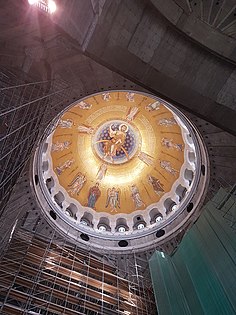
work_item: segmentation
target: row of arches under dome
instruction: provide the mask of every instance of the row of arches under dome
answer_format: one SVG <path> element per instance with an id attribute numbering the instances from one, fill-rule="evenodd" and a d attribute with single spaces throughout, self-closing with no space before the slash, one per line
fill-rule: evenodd
<path id="1" fill-rule="evenodd" d="M 52 199 L 56 205 L 59 211 L 64 214 L 70 219 L 75 222 L 102 232 L 113 232 L 124 233 L 130 231 L 136 230 L 140 230 L 146 227 L 151 225 L 160 223 L 164 219 L 163 214 L 159 211 L 157 207 L 153 207 L 148 213 L 145 217 L 139 214 L 132 217 L 132 219 L 128 221 L 126 218 L 121 217 L 116 219 L 112 224 L 109 217 L 101 217 L 95 220 L 94 215 L 88 211 L 81 212 L 75 204 L 73 203 L 68 204 L 64 195 L 62 191 L 54 192 L 55 182 L 52 176 L 45 180 L 47 189 Z M 188 192 L 188 187 L 184 187 L 180 183 L 175 190 L 176 196 L 175 201 L 168 197 L 164 202 L 165 214 L 166 216 L 172 212 L 178 209 L 178 204 L 183 201 Z M 186 170 L 185 173 L 190 185 L 193 179 L 194 173 L 190 170 Z M 99 222 L 95 224 L 94 222 Z"/>
<path id="2" fill-rule="evenodd" d="M 109 218 L 105 217 L 101 217 L 99 221 L 95 226 L 93 223 L 93 217 L 91 213 L 85 212 L 82 217 L 78 221 L 78 223 L 90 228 L 96 229 L 100 232 L 107 232 L 124 233 L 129 231 L 130 229 L 125 218 L 118 218 L 116 221 L 115 229 L 116 230 L 112 231 L 110 224 Z M 141 230 L 148 226 L 147 222 L 145 220 L 142 215 L 136 215 L 133 219 L 133 223 L 132 230 Z M 150 224 L 157 224 L 163 220 L 163 216 L 158 210 L 157 208 L 153 208 L 150 212 L 152 219 L 150 220 Z M 66 215 L 76 221 L 77 221 L 76 214 L 73 214 L 73 208 L 76 206 L 72 204 L 66 208 L 65 213 Z M 194 203 L 190 202 L 185 209 L 189 214 L 194 207 Z M 57 220 L 57 214 L 51 209 L 50 214 L 53 220 Z M 171 206 L 175 208 L 175 205 Z M 162 235 L 156 236 L 161 237 Z"/>

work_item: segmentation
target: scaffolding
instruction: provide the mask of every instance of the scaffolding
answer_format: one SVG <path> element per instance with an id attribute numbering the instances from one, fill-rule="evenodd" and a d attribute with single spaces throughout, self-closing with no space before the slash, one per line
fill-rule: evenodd
<path id="1" fill-rule="evenodd" d="M 36 81 L 28 77 L 24 74 L 16 70 L 9 70 L 4 68 L 0 68 L 0 201 L 0 217 L 1 217 L 15 183 L 25 164 L 30 157 L 38 138 L 42 133 L 51 119 L 58 111 L 67 96 L 69 92 L 69 87 L 64 84 L 59 84 L 53 80 L 47 81 Z"/>
<path id="2" fill-rule="evenodd" d="M 129 274 L 129 280 L 120 275 L 125 272 L 119 268 L 118 257 L 113 256 L 108 260 L 106 255 L 97 255 L 90 250 L 84 250 L 60 237 L 55 232 L 46 240 L 24 230 L 20 229 L 14 235 L 9 246 L 0 263 L 0 314 L 37 314 L 52 315 L 67 314 L 114 315 L 118 314 L 131 315 L 156 315 L 156 308 L 152 290 L 144 285 L 140 268 L 136 259 L 134 259 L 134 274 Z"/>

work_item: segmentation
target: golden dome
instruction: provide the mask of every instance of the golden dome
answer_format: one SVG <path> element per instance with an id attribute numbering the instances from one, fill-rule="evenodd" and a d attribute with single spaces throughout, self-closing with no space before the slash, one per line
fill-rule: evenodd
<path id="1" fill-rule="evenodd" d="M 155 205 L 165 194 L 169 193 L 179 177 L 186 157 L 185 150 L 186 142 L 183 136 L 184 130 L 179 117 L 163 102 L 151 96 L 136 92 L 118 91 L 99 93 L 89 97 L 75 103 L 60 116 L 49 142 L 50 161 L 54 174 L 63 193 L 67 196 L 68 202 L 73 202 L 86 210 L 101 212 L 113 215 L 118 214 L 129 214 L 135 211 L 144 211 L 151 205 Z"/>

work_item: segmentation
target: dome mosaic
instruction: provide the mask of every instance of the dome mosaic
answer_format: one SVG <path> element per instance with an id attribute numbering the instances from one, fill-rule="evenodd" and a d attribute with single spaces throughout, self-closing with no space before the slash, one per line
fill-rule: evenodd
<path id="1" fill-rule="evenodd" d="M 188 130 L 192 128 L 184 115 L 162 99 L 143 93 L 132 91 L 109 91 L 89 96 L 72 104 L 54 120 L 47 131 L 50 135 L 42 142 L 38 155 L 38 171 L 42 170 L 41 177 L 41 187 L 51 205 L 51 209 L 59 216 L 63 216 L 78 228 L 90 233 L 107 234 L 111 236 L 122 234 L 130 235 L 137 232 L 142 233 L 151 228 L 169 223 L 174 220 L 183 209 L 182 205 L 184 200 L 188 199 L 193 186 L 199 181 L 199 145 L 195 135 Z"/>

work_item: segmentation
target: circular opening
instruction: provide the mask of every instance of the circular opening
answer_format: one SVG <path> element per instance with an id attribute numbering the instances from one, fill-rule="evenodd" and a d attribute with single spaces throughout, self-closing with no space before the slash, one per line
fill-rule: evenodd
<path id="1" fill-rule="evenodd" d="M 39 178 L 37 174 L 35 176 L 35 183 L 37 186 L 39 182 Z"/>
<path id="2" fill-rule="evenodd" d="M 118 232 L 123 233 L 126 231 L 125 227 L 121 226 L 118 228 Z"/>
<path id="3" fill-rule="evenodd" d="M 145 228 L 145 225 L 142 223 L 141 223 L 137 225 L 137 229 L 139 230 Z"/>
<path id="4" fill-rule="evenodd" d="M 81 219 L 80 223 L 87 226 L 89 225 L 87 221 L 85 219 Z"/>
<path id="5" fill-rule="evenodd" d="M 205 175 L 205 165 L 201 165 L 201 172 L 204 177 Z"/>
<path id="6" fill-rule="evenodd" d="M 70 209 L 67 208 L 65 212 L 66 215 L 70 217 L 73 217 L 73 215 Z"/>
<path id="7" fill-rule="evenodd" d="M 169 215 L 171 212 L 176 210 L 177 206 L 175 202 L 170 199 L 169 199 L 165 202 L 166 210 L 166 215 Z"/>
<path id="8" fill-rule="evenodd" d="M 156 237 L 159 238 L 163 236 L 164 236 L 165 232 L 162 228 L 160 231 L 159 229 L 156 233 Z"/>
<path id="9" fill-rule="evenodd" d="M 187 209 L 188 214 L 193 208 L 193 203 L 192 202 L 188 204 Z"/>
<path id="10" fill-rule="evenodd" d="M 46 181 L 46 187 L 47 187 L 50 194 L 51 194 L 51 189 L 53 188 L 54 184 L 53 178 L 51 177 L 52 178 L 47 178 Z"/>
<path id="11" fill-rule="evenodd" d="M 57 217 L 56 213 L 52 210 L 50 211 L 50 215 L 55 221 L 57 218 Z"/>
<path id="12" fill-rule="evenodd" d="M 102 225 L 100 225 L 98 229 L 100 229 L 98 230 L 103 232 L 108 230 L 107 229 L 106 226 Z"/>
<path id="13" fill-rule="evenodd" d="M 89 241 L 89 236 L 86 234 L 81 234 L 80 236 L 82 240 L 87 241 Z"/>
<path id="14" fill-rule="evenodd" d="M 195 153 L 191 151 L 191 152 L 188 153 L 188 157 L 190 162 L 195 162 L 196 157 L 195 159 Z"/>
<path id="15" fill-rule="evenodd" d="M 141 218 L 139 215 L 137 218 L 138 221 L 142 219 Z"/>
<path id="16" fill-rule="evenodd" d="M 43 171 L 47 171 L 49 167 L 49 165 L 48 161 L 43 161 L 42 167 Z"/>
<path id="17" fill-rule="evenodd" d="M 128 246 L 128 242 L 126 240 L 123 240 L 119 241 L 118 245 L 121 247 L 127 247 Z"/>
<path id="18" fill-rule="evenodd" d="M 156 216 L 155 221 L 155 222 L 159 222 L 163 220 L 163 216 L 160 214 Z"/>
<path id="19" fill-rule="evenodd" d="M 176 211 L 178 207 L 177 204 L 173 204 L 171 209 L 172 211 Z"/>
<path id="20" fill-rule="evenodd" d="M 48 148 L 48 143 L 44 143 L 43 147 L 43 151 L 45 154 Z"/>

